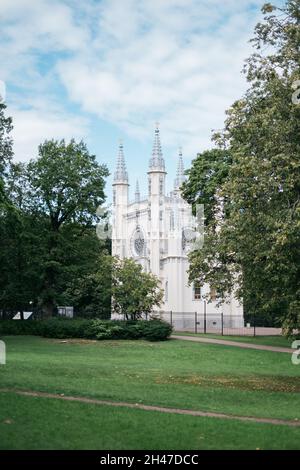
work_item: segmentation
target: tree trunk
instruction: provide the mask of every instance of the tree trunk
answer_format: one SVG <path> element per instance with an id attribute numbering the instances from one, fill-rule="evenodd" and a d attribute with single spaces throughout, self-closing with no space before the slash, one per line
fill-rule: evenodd
<path id="1" fill-rule="evenodd" d="M 58 243 L 58 232 L 56 232 L 52 229 L 53 231 L 49 234 L 48 245 L 48 258 L 46 261 L 47 264 L 45 268 L 44 277 L 43 295 L 42 296 L 44 299 L 42 305 L 42 309 L 45 317 L 52 317 L 54 312 L 55 302 L 56 282 L 56 278 L 58 275 L 58 269 L 55 263 L 58 261 L 55 253 Z M 54 266 L 52 263 L 54 262 Z"/>
<path id="2" fill-rule="evenodd" d="M 47 317 L 52 317 L 54 312 L 54 303 L 51 301 L 47 301 L 49 302 L 45 302 L 42 308 L 44 316 Z"/>

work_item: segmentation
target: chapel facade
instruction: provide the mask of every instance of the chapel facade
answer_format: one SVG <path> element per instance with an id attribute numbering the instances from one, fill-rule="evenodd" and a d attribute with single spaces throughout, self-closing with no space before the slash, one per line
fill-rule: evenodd
<path id="1" fill-rule="evenodd" d="M 194 312 L 203 313 L 204 307 L 208 316 L 222 313 L 226 319 L 227 326 L 236 328 L 244 325 L 243 314 L 243 306 L 232 296 L 227 303 L 218 306 L 215 292 L 207 285 L 189 285 L 188 278 L 188 271 L 189 265 L 188 254 L 194 240 L 193 233 L 197 230 L 195 218 L 192 214 L 191 206 L 182 198 L 180 189 L 185 179 L 183 159 L 181 148 L 178 156 L 177 173 L 171 193 L 166 194 L 166 180 L 167 174 L 160 139 L 160 133 L 158 125 L 155 130 L 153 147 L 147 171 L 148 193 L 146 197 L 141 196 L 138 182 L 136 182 L 134 197 L 130 200 L 129 189 L 129 180 L 125 160 L 123 144 L 119 145 L 117 165 L 113 182 L 113 203 L 114 211 L 112 237 L 112 254 L 124 258 L 132 258 L 142 265 L 143 269 L 156 275 L 160 280 L 164 293 L 164 299 L 159 311 L 189 314 Z M 211 302 L 203 302 L 207 295 Z"/>

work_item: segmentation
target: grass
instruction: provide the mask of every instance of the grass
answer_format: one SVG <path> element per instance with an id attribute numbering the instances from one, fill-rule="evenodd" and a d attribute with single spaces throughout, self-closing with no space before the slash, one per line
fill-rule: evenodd
<path id="1" fill-rule="evenodd" d="M 81 340 L 66 341 L 45 339 L 37 337 L 4 337 L 7 347 L 7 366 L 0 366 L 0 387 L 59 393 L 67 395 L 95 397 L 99 399 L 156 405 L 251 416 L 287 419 L 300 419 L 299 393 L 300 389 L 300 368 L 292 364 L 290 355 L 286 354 L 175 340 L 156 343 L 140 341 L 107 341 L 97 342 Z M 300 448 L 300 428 L 251 423 L 185 416 L 165 415 L 155 412 L 128 409 L 122 409 L 75 403 L 68 403 L 42 398 L 22 397 L 4 394 L 0 400 L 0 446 L 22 448 L 58 448 L 58 442 L 66 448 L 142 448 L 203 448 L 267 448 Z M 32 436 L 28 434 L 27 429 L 34 429 L 34 435 L 40 435 L 35 444 Z M 3 441 L 1 429 L 2 424 L 7 435 Z M 61 430 L 56 437 L 53 432 L 60 424 Z M 1 423 L 11 417 L 12 424 Z M 205 439 L 199 441 L 196 437 L 203 435 Z M 130 424 L 129 431 L 126 427 L 126 421 Z M 47 426 L 42 426 L 46 418 Z"/>
<path id="2" fill-rule="evenodd" d="M 175 331 L 174 334 L 185 336 L 190 336 L 217 339 L 248 343 L 261 345 L 265 345 L 277 347 L 283 347 L 290 348 L 293 341 L 283 336 L 255 336 L 257 337 L 249 336 L 241 336 L 221 335 L 206 333 L 208 334 L 199 333 L 195 333 L 183 331 Z"/>
<path id="3" fill-rule="evenodd" d="M 120 449 L 158 449 L 167 450 L 194 449 L 198 450 L 207 449 L 271 449 L 299 449 L 299 429 L 266 424 L 248 423 L 218 419 L 163 414 L 156 412 L 122 408 L 118 409 L 112 407 L 91 405 L 79 403 L 63 402 L 56 400 L 8 395 L 0 393 L 0 449 Z"/>

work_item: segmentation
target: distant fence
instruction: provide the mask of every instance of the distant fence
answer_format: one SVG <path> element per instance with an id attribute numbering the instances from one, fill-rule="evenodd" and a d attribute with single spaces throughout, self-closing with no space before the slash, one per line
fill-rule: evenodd
<path id="1" fill-rule="evenodd" d="M 191 332 L 195 333 L 240 336 L 264 336 L 279 335 L 282 333 L 281 328 L 274 327 L 265 317 L 258 315 L 247 316 L 245 321 L 242 316 L 226 315 L 221 312 L 206 312 L 204 307 L 203 312 L 185 312 L 163 311 L 154 311 L 151 316 L 143 317 L 148 319 L 154 316 L 159 317 L 172 325 L 175 331 Z M 0 320 L 11 319 L 16 315 L 17 311 L 8 311 L 0 310 Z M 36 320 L 45 318 L 44 312 L 37 308 L 32 308 L 33 314 L 29 320 Z M 106 318 L 101 313 L 94 311 L 92 316 L 84 315 L 80 315 L 80 312 L 74 312 L 74 317 L 99 318 Z M 111 314 L 113 319 L 125 319 L 123 316 Z M 58 315 L 56 310 L 54 316 Z"/>
<path id="2" fill-rule="evenodd" d="M 268 326 L 264 326 L 264 321 L 263 317 L 255 316 L 254 315 L 245 322 L 243 318 L 239 316 L 229 315 L 225 315 L 221 312 L 212 313 L 186 312 L 162 311 L 153 313 L 153 315 L 158 316 L 172 325 L 175 331 L 183 331 L 196 333 L 225 335 L 250 336 L 281 335 L 281 328 L 277 328 Z"/>

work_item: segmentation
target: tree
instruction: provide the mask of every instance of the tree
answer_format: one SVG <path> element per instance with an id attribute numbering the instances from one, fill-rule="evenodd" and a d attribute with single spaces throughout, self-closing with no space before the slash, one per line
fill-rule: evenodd
<path id="1" fill-rule="evenodd" d="M 46 233 L 45 228 L 45 220 L 38 214 L 33 214 L 25 210 L 26 202 L 26 193 L 28 189 L 28 184 L 26 176 L 26 164 L 11 162 L 5 176 L 5 192 L 6 202 L 2 207 L 0 233 L 0 243 L 3 248 L 0 252 L 1 275 L 0 280 L 0 307 L 5 312 L 20 312 L 22 319 L 23 311 L 30 309 L 37 304 L 39 292 L 41 287 L 42 267 L 42 259 L 44 258 Z"/>
<path id="2" fill-rule="evenodd" d="M 139 319 L 143 314 L 147 315 L 151 313 L 154 307 L 160 305 L 163 297 L 163 291 L 159 286 L 160 282 L 158 278 L 152 274 L 144 272 L 141 265 L 136 263 L 133 259 L 126 259 L 122 260 L 115 257 L 112 263 L 112 287 L 113 311 L 119 314 L 123 314 L 126 319 Z"/>
<path id="3" fill-rule="evenodd" d="M 5 193 L 4 180 L 5 175 L 9 164 L 12 158 L 13 154 L 13 143 L 12 138 L 10 134 L 13 128 L 12 123 L 12 118 L 5 116 L 4 112 L 6 108 L 6 105 L 0 101 L 0 210 L 6 199 Z"/>
<path id="4" fill-rule="evenodd" d="M 1 247 L 0 256 L 1 273 L 0 280 L 0 307 L 2 311 L 14 311 L 19 310 L 22 318 L 24 308 L 29 308 L 36 295 L 38 286 L 38 266 L 31 270 L 35 265 L 37 249 L 35 242 L 36 233 L 34 233 L 36 226 L 35 222 L 22 214 L 21 207 L 22 192 L 24 189 L 24 185 L 18 185 L 18 192 L 14 192 L 15 188 L 14 183 L 19 180 L 24 168 L 22 164 L 17 165 L 12 163 L 13 149 L 13 143 L 10 133 L 12 130 L 12 119 L 3 115 L 6 107 L 3 103 L 0 103 L 0 243 Z"/>
<path id="5" fill-rule="evenodd" d="M 19 163 L 11 163 L 5 178 L 5 183 L 7 204 L 2 207 L 0 233 L 0 243 L 3 248 L 0 252 L 1 273 L 0 282 L 0 305 L 2 310 L 8 312 L 20 311 L 21 315 L 24 310 L 43 307 L 45 300 L 50 297 L 55 305 L 74 305 L 77 315 L 86 314 L 88 310 L 108 315 L 111 307 L 110 294 L 103 295 L 102 299 L 93 292 L 90 285 L 89 296 L 83 293 L 79 300 L 78 287 L 85 283 L 82 279 L 95 278 L 94 287 L 97 278 L 101 286 L 110 289 L 106 282 L 108 273 L 103 271 L 99 263 L 100 255 L 108 249 L 108 243 L 98 239 L 94 222 L 92 218 L 96 219 L 95 214 L 88 213 L 84 223 L 83 217 L 70 216 L 53 228 L 48 212 L 43 209 L 43 196 L 37 197 L 38 191 L 34 192 L 32 181 L 32 173 L 37 176 L 33 169 L 28 170 L 28 165 Z M 51 285 L 51 290 L 45 287 L 45 279 L 50 265 L 53 270 L 53 281 Z M 53 187 L 60 185 L 60 172 L 56 171 L 57 181 L 48 181 Z M 96 298 L 104 302 L 95 307 Z M 67 209 L 65 203 L 61 210 Z"/>
<path id="6" fill-rule="evenodd" d="M 218 210 L 220 202 L 218 196 L 218 191 L 228 177 L 230 166 L 232 163 L 232 158 L 229 151 L 218 148 L 214 149 L 205 151 L 202 153 L 197 155 L 197 157 L 192 163 L 192 167 L 188 170 L 186 172 L 188 179 L 183 185 L 182 190 L 183 197 L 191 204 L 203 204 L 205 207 L 205 224 L 208 225 L 215 220 L 215 216 Z"/>
<path id="7" fill-rule="evenodd" d="M 300 6 L 298 1 L 289 0 L 282 9 L 266 4 L 263 9 L 264 21 L 256 26 L 253 42 L 256 51 L 247 61 L 245 67 L 249 88 L 243 98 L 235 103 L 227 113 L 224 132 L 214 136 L 216 142 L 225 145 L 232 159 L 228 176 L 220 185 L 219 194 L 224 200 L 224 218 L 220 221 L 213 220 L 206 226 L 206 236 L 203 250 L 192 252 L 190 277 L 210 284 L 217 288 L 220 299 L 225 299 L 237 286 L 236 295 L 244 300 L 249 309 L 256 313 L 261 312 L 279 318 L 288 332 L 300 327 L 300 295 L 299 276 L 300 178 L 300 139 L 300 107 L 292 101 L 295 80 L 299 78 L 299 56 L 300 38 L 299 34 Z M 204 184 L 199 181 L 199 192 Z"/>
<path id="8" fill-rule="evenodd" d="M 111 314 L 112 280 L 112 260 L 111 256 L 103 252 L 98 258 L 94 270 L 83 273 L 79 273 L 78 276 L 73 277 L 71 284 L 65 292 L 65 303 L 74 305 L 76 311 L 80 316 L 92 318 L 96 317 L 105 319 L 110 318 Z"/>
<path id="9" fill-rule="evenodd" d="M 73 229 L 77 223 L 77 235 L 93 228 L 97 219 L 96 210 L 105 200 L 104 189 L 105 182 L 104 178 L 109 175 L 106 166 L 98 164 L 94 155 L 89 154 L 86 146 L 83 142 L 77 143 L 72 139 L 69 144 L 63 140 L 59 142 L 52 140 L 39 145 L 39 158 L 29 161 L 26 174 L 28 185 L 24 206 L 25 210 L 44 219 L 47 230 L 46 240 L 47 248 L 47 253 L 43 263 L 43 280 L 40 295 L 40 301 L 46 314 L 52 315 L 57 299 L 57 291 L 61 292 L 61 281 L 62 275 L 67 269 L 65 248 L 68 237 L 67 230 Z M 82 257 L 87 255 L 83 252 L 77 254 Z M 71 230 L 70 236 L 74 236 L 74 230 Z"/>
<path id="10" fill-rule="evenodd" d="M 24 310 L 29 310 L 38 303 L 38 298 L 41 286 L 42 268 L 41 260 L 43 252 L 43 235 L 45 236 L 42 221 L 35 217 L 24 214 L 12 205 L 8 205 L 2 212 L 0 234 L 0 241 L 2 248 L 0 252 L 1 275 L 0 280 L 0 303 L 1 309 L 5 312 L 14 312 L 19 311 L 22 319 Z"/>

